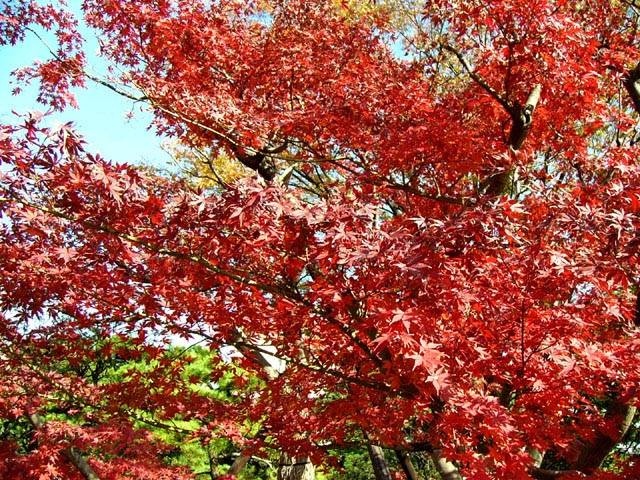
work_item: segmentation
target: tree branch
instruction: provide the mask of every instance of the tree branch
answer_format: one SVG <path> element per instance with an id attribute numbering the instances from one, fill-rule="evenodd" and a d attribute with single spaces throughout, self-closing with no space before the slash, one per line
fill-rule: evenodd
<path id="1" fill-rule="evenodd" d="M 74 447 L 70 446 L 62 451 L 69 460 L 83 476 L 87 480 L 100 480 L 100 479 L 93 469 L 88 463 L 81 453 Z M 32 413 L 27 416 L 35 429 L 40 429 L 44 427 L 44 422 L 40 416 L 36 413 Z"/>
<path id="2" fill-rule="evenodd" d="M 395 453 L 398 461 L 407 479 L 408 480 L 419 480 L 419 476 L 415 469 L 410 456 L 408 452 L 403 450 L 395 449 Z"/>
<path id="3" fill-rule="evenodd" d="M 470 77 L 504 108 L 507 112 L 511 113 L 513 106 L 501 95 L 492 87 L 479 75 L 472 69 L 460 51 L 448 44 L 442 44 L 443 48 L 453 54 L 454 54 Z"/>
<path id="4" fill-rule="evenodd" d="M 584 473 L 590 474 L 600 467 L 605 458 L 620 441 L 623 437 L 630 425 L 635 413 L 635 407 L 630 407 L 624 402 L 614 398 L 607 406 L 607 410 L 605 416 L 605 421 L 615 424 L 615 429 L 603 428 L 596 429 L 592 438 L 586 439 L 579 439 L 575 442 L 575 446 L 580 450 L 577 459 L 569 464 L 571 468 Z"/>
<path id="5" fill-rule="evenodd" d="M 440 449 L 436 449 L 431 452 L 431 456 L 435 466 L 438 472 L 440 473 L 442 480 L 462 480 L 462 477 L 459 472 L 457 467 L 453 463 L 449 461 L 442 455 L 442 451 Z"/>
<path id="6" fill-rule="evenodd" d="M 587 439 L 581 438 L 576 440 L 572 446 L 573 450 L 578 450 L 578 455 L 576 459 L 568 463 L 568 470 L 551 470 L 535 467 L 530 469 L 531 475 L 537 480 L 554 480 L 561 479 L 565 476 L 587 476 L 594 473 L 613 449 L 623 438 L 633 421 L 636 411 L 636 407 L 627 405 L 618 399 L 614 399 L 608 404 L 605 419 L 616 424 L 615 434 L 607 428 L 600 428 L 595 431 L 593 437 Z"/>
<path id="7" fill-rule="evenodd" d="M 511 109 L 512 125 L 509 138 L 509 145 L 515 150 L 519 150 L 524 142 L 529 132 L 533 118 L 533 113 L 539 101 L 542 87 L 540 84 L 536 84 L 530 94 L 525 104 L 521 107 L 517 104 Z"/>
<path id="8" fill-rule="evenodd" d="M 623 84 L 625 88 L 629 94 L 633 103 L 636 112 L 640 113 L 640 63 L 638 63 L 635 68 L 631 70 L 624 76 L 623 80 Z"/>
<path id="9" fill-rule="evenodd" d="M 565 475 L 580 475 L 579 472 L 572 470 L 552 470 L 536 467 L 531 469 L 529 473 L 531 474 L 534 479 L 539 480 L 556 480 L 560 479 Z"/>
<path id="10" fill-rule="evenodd" d="M 509 145 L 515 150 L 519 150 L 527 136 L 531 125 L 533 112 L 540 98 L 541 90 L 541 84 L 536 84 L 530 94 L 526 102 L 522 107 L 517 103 L 513 104 L 489 85 L 487 81 L 475 72 L 471 67 L 460 51 L 448 44 L 443 44 L 442 47 L 446 50 L 455 55 L 465 70 L 474 81 L 502 106 L 512 119 L 512 126 L 509 138 Z M 640 111 L 640 86 L 636 85 L 635 81 L 640 79 L 640 63 L 629 77 L 633 79 L 632 86 L 636 97 L 631 96 L 639 102 L 636 105 L 637 110 Z"/>

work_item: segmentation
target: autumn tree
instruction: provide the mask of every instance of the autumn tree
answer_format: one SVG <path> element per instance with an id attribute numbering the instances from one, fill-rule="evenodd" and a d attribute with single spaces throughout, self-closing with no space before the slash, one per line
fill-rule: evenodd
<path id="1" fill-rule="evenodd" d="M 130 414 L 150 406 L 171 418 L 200 418 L 208 421 L 204 435 L 232 437 L 247 454 L 269 446 L 320 462 L 327 450 L 366 445 L 431 454 L 443 478 L 494 479 L 634 478 L 640 476 L 639 451 L 626 448 L 638 432 L 633 425 L 639 385 L 638 238 L 640 199 L 637 134 L 640 97 L 638 30 L 640 8 L 630 1 L 576 2 L 537 0 L 395 2 L 248 1 L 149 1 L 89 0 L 82 2 L 81 20 L 98 33 L 102 56 L 118 72 L 102 78 L 92 74 L 74 13 L 60 6 L 19 1 L 5 4 L 0 19 L 0 41 L 16 46 L 25 36 L 52 29 L 57 40 L 49 60 L 19 71 L 20 79 L 40 81 L 40 100 L 59 110 L 73 104 L 72 87 L 91 82 L 150 107 L 157 132 L 214 157 L 231 158 L 253 173 L 214 191 L 100 159 L 69 126 L 48 129 L 34 114 L 20 117 L 0 133 L 2 239 L 0 261 L 2 418 L 32 419 L 33 442 L 25 450 L 8 438 L 0 445 L 1 468 L 26 478 L 127 478 L 178 478 L 144 430 L 131 429 Z M 164 366 L 158 344 L 178 338 L 202 340 L 211 349 L 236 348 L 235 361 L 263 381 L 260 391 L 246 390 L 232 406 L 192 394 L 170 375 L 132 375 L 118 384 L 90 384 L 70 370 L 53 370 L 51 359 L 83 362 L 115 334 Z M 59 407 L 80 412 L 75 423 L 37 422 L 37 416 Z M 287 366 L 270 376 L 259 358 L 268 354 Z M 246 420 L 260 425 L 259 433 L 242 430 Z"/>

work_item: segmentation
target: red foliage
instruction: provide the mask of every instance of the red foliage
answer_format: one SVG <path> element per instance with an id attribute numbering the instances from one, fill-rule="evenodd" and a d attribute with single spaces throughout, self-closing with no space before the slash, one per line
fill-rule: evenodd
<path id="1" fill-rule="evenodd" d="M 0 298 L 2 339 L 0 417 L 15 419 L 65 399 L 97 409 L 85 427 L 53 423 L 34 437 L 38 445 L 30 455 L 16 455 L 16 445 L 0 443 L 1 473 L 50 479 L 70 469 L 59 453 L 72 443 L 98 454 L 92 465 L 109 478 L 128 475 L 163 479 L 158 447 L 150 439 L 132 431 L 126 413 L 138 409 L 205 420 L 231 436 L 239 433 L 228 426 L 245 418 L 260 420 L 266 436 L 293 453 L 343 445 L 366 433 L 373 441 L 389 447 L 442 449 L 467 478 L 530 478 L 534 465 L 529 450 L 548 451 L 596 478 L 630 478 L 638 472 L 632 459 L 618 476 L 577 465 L 576 438 L 586 444 L 599 433 L 615 438 L 620 423 L 611 406 L 638 402 L 640 340 L 636 315 L 640 181 L 634 112 L 621 93 L 621 80 L 640 58 L 633 39 L 637 12 L 610 2 L 521 1 L 426 2 L 420 31 L 412 31 L 408 57 L 400 60 L 386 16 L 346 19 L 328 2 L 289 0 L 262 12 L 257 1 L 198 2 L 93 0 L 84 2 L 85 20 L 99 32 L 104 54 L 124 71 L 121 79 L 153 107 L 158 131 L 197 146 L 212 146 L 242 159 L 258 153 L 271 156 L 278 169 L 295 162 L 298 174 L 289 186 L 248 179 L 215 194 L 91 156 L 69 126 L 49 131 L 31 116 L 0 130 L 1 193 Z M 269 378 L 250 354 L 239 361 L 265 379 L 265 389 L 228 407 L 189 392 L 157 343 L 194 335 L 206 338 L 211 348 L 268 344 L 288 365 L 282 374 Z M 55 107 L 81 77 L 82 61 L 72 20 L 56 11 L 16 4 L 0 16 L 0 41 L 20 41 L 28 24 L 59 25 L 63 55 L 30 72 L 56 93 Z M 62 373 L 48 366 L 63 359 L 73 367 L 96 358 L 95 336 L 128 339 L 135 347 L 116 353 L 108 343 L 100 355 L 143 355 L 161 362 L 157 371 L 128 376 L 121 384 L 90 384 L 72 368 Z M 507 145 L 513 115 L 537 83 L 543 91 L 522 150 Z M 512 188 L 492 189 L 490 177 L 509 171 Z M 122 449 L 135 438 L 142 445 L 130 454 Z"/>

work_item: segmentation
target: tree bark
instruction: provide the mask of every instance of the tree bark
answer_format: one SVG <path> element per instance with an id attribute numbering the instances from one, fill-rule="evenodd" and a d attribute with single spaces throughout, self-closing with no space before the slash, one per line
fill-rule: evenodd
<path id="1" fill-rule="evenodd" d="M 72 446 L 71 446 L 63 450 L 64 454 L 69 460 L 83 476 L 87 480 L 101 480 L 80 452 Z M 40 429 L 45 425 L 39 414 L 33 413 L 28 415 L 30 421 L 36 429 Z"/>
<path id="2" fill-rule="evenodd" d="M 419 480 L 419 477 L 414 467 L 408 452 L 401 450 L 394 450 L 398 461 L 405 474 L 407 480 Z"/>
<path id="3" fill-rule="evenodd" d="M 249 461 L 251 457 L 246 455 L 239 455 L 234 461 L 227 473 L 230 474 L 237 475 L 245 468 Z"/>
<path id="4" fill-rule="evenodd" d="M 633 70 L 632 70 L 627 73 L 623 80 L 623 84 L 629 94 L 634 106 L 636 112 L 640 113 L 640 62 Z"/>
<path id="5" fill-rule="evenodd" d="M 277 480 L 315 480 L 315 469 L 311 461 L 308 457 L 291 457 L 287 454 L 283 452 L 280 457 L 277 476 Z M 241 350 L 242 353 L 249 356 L 266 370 L 267 374 L 270 379 L 275 379 L 284 371 L 286 364 L 277 356 L 277 352 L 275 348 L 267 344 L 261 344 L 259 351 L 254 351 Z M 241 455 L 234 463 L 228 473 L 237 474 L 247 463 L 249 458 L 246 456 L 246 461 L 242 462 L 243 457 Z M 237 471 L 232 471 L 237 461 L 238 462 Z"/>
<path id="6" fill-rule="evenodd" d="M 618 400 L 613 400 L 608 407 L 604 418 L 611 424 L 615 424 L 616 427 L 614 431 L 608 428 L 596 430 L 595 435 L 589 440 L 580 439 L 576 441 L 575 447 L 578 451 L 577 458 L 569 464 L 571 468 L 587 474 L 591 474 L 599 467 L 610 452 L 622 439 L 626 433 L 632 422 L 636 411 L 636 407 L 629 406 Z"/>
<path id="7" fill-rule="evenodd" d="M 606 457 L 611 451 L 623 438 L 632 424 L 637 411 L 637 407 L 627 405 L 617 400 L 613 400 L 607 410 L 605 418 L 616 424 L 617 428 L 613 436 L 611 431 L 601 429 L 596 431 L 594 437 L 588 440 L 578 439 L 573 446 L 574 450 L 578 450 L 577 458 L 569 463 L 569 470 L 552 470 L 540 468 L 538 463 L 531 469 L 531 476 L 537 480 L 560 480 L 571 475 L 576 476 L 590 475 L 598 469 Z"/>
<path id="8" fill-rule="evenodd" d="M 79 470 L 86 480 L 100 480 L 98 476 L 80 452 L 73 447 L 70 447 L 64 451 L 66 455 L 74 466 Z"/>
<path id="9" fill-rule="evenodd" d="M 308 457 L 291 457 L 285 453 L 281 453 L 277 477 L 277 480 L 315 480 L 315 470 L 312 463 Z"/>
<path id="10" fill-rule="evenodd" d="M 384 452 L 382 448 L 376 445 L 368 444 L 367 448 L 372 464 L 376 480 L 391 480 L 391 476 L 386 460 L 384 456 Z"/>
<path id="11" fill-rule="evenodd" d="M 479 189 L 484 195 L 491 196 L 496 196 L 506 194 L 511 194 L 513 189 L 513 183 L 515 171 L 513 167 L 511 169 L 493 174 L 484 179 L 480 182 Z"/>
<path id="12" fill-rule="evenodd" d="M 511 108 L 512 126 L 509 138 L 509 145 L 515 150 L 519 150 L 523 144 L 529 132 L 533 118 L 533 113 L 539 101 L 541 93 L 541 84 L 536 84 L 530 94 L 525 104 L 521 107 L 517 104 Z"/>
<path id="13" fill-rule="evenodd" d="M 437 470 L 441 476 L 442 480 L 462 480 L 462 477 L 459 472 L 456 466 L 451 462 L 445 459 L 442 455 L 442 451 L 436 448 L 431 454 L 434 463 Z"/>
<path id="14" fill-rule="evenodd" d="M 250 154 L 244 149 L 233 143 L 229 143 L 229 147 L 239 161 L 245 166 L 258 172 L 258 174 L 266 180 L 271 181 L 275 177 L 276 171 L 276 165 L 271 155 L 283 152 L 287 148 L 288 142 L 284 141 L 281 145 L 271 149 L 265 148 Z"/>
<path id="15" fill-rule="evenodd" d="M 530 472 L 533 478 L 537 480 L 561 480 L 563 476 L 571 474 L 575 474 L 579 475 L 579 473 L 575 471 L 568 471 L 552 470 L 542 469 L 538 467 L 534 467 Z"/>

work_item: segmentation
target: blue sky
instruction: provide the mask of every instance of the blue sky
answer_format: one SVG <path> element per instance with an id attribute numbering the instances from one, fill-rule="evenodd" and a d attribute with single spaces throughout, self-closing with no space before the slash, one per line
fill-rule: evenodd
<path id="1" fill-rule="evenodd" d="M 160 167 L 167 167 L 171 162 L 170 157 L 161 148 L 161 139 L 147 128 L 151 120 L 151 115 L 128 99 L 123 98 L 104 87 L 88 81 L 86 89 L 75 90 L 80 109 L 70 108 L 63 112 L 55 112 L 51 117 L 51 122 L 64 122 L 73 121 L 79 133 L 83 135 L 88 143 L 87 150 L 100 154 L 107 159 L 119 162 L 149 164 Z M 49 58 L 49 53 L 41 41 L 31 35 L 22 43 L 13 47 L 0 45 L 0 123 L 12 123 L 12 110 L 22 113 L 35 110 L 43 111 L 47 108 L 35 102 L 36 94 L 36 86 L 25 88 L 18 96 L 13 96 L 11 92 L 16 85 L 9 73 L 16 68 L 31 64 L 35 59 L 45 60 Z M 87 54 L 90 63 L 98 71 L 102 70 L 100 58 L 92 58 L 92 45 L 96 45 L 91 36 L 91 32 L 82 31 L 89 43 Z M 133 118 L 127 119 L 129 113 L 133 113 Z"/>
<path id="2" fill-rule="evenodd" d="M 120 96 L 103 86 L 87 80 L 87 88 L 74 91 L 79 104 L 78 110 L 70 108 L 60 113 L 56 112 L 51 117 L 51 121 L 65 123 L 73 120 L 78 132 L 86 138 L 88 151 L 100 154 L 107 159 L 119 162 L 154 165 L 161 168 L 166 167 L 171 168 L 172 164 L 170 157 L 161 147 L 162 140 L 148 129 L 152 117 L 140 104 L 136 105 L 130 100 Z M 11 93 L 15 85 L 9 73 L 15 69 L 30 64 L 36 59 L 45 60 L 51 58 L 47 47 L 31 33 L 24 42 L 14 47 L 0 45 L 0 122 L 12 123 L 12 110 L 22 113 L 35 110 L 44 110 L 47 108 L 35 102 L 36 92 L 35 86 L 24 88 L 21 94 L 14 97 Z M 97 56 L 97 42 L 91 30 L 81 27 L 80 30 L 86 41 L 86 52 L 91 72 L 105 70 L 104 61 Z M 401 58 L 409 58 L 400 41 L 391 42 L 392 51 Z M 81 17 L 80 6 L 78 0 L 71 0 L 69 3 L 75 14 Z M 45 38 L 51 36 L 41 32 Z"/>

